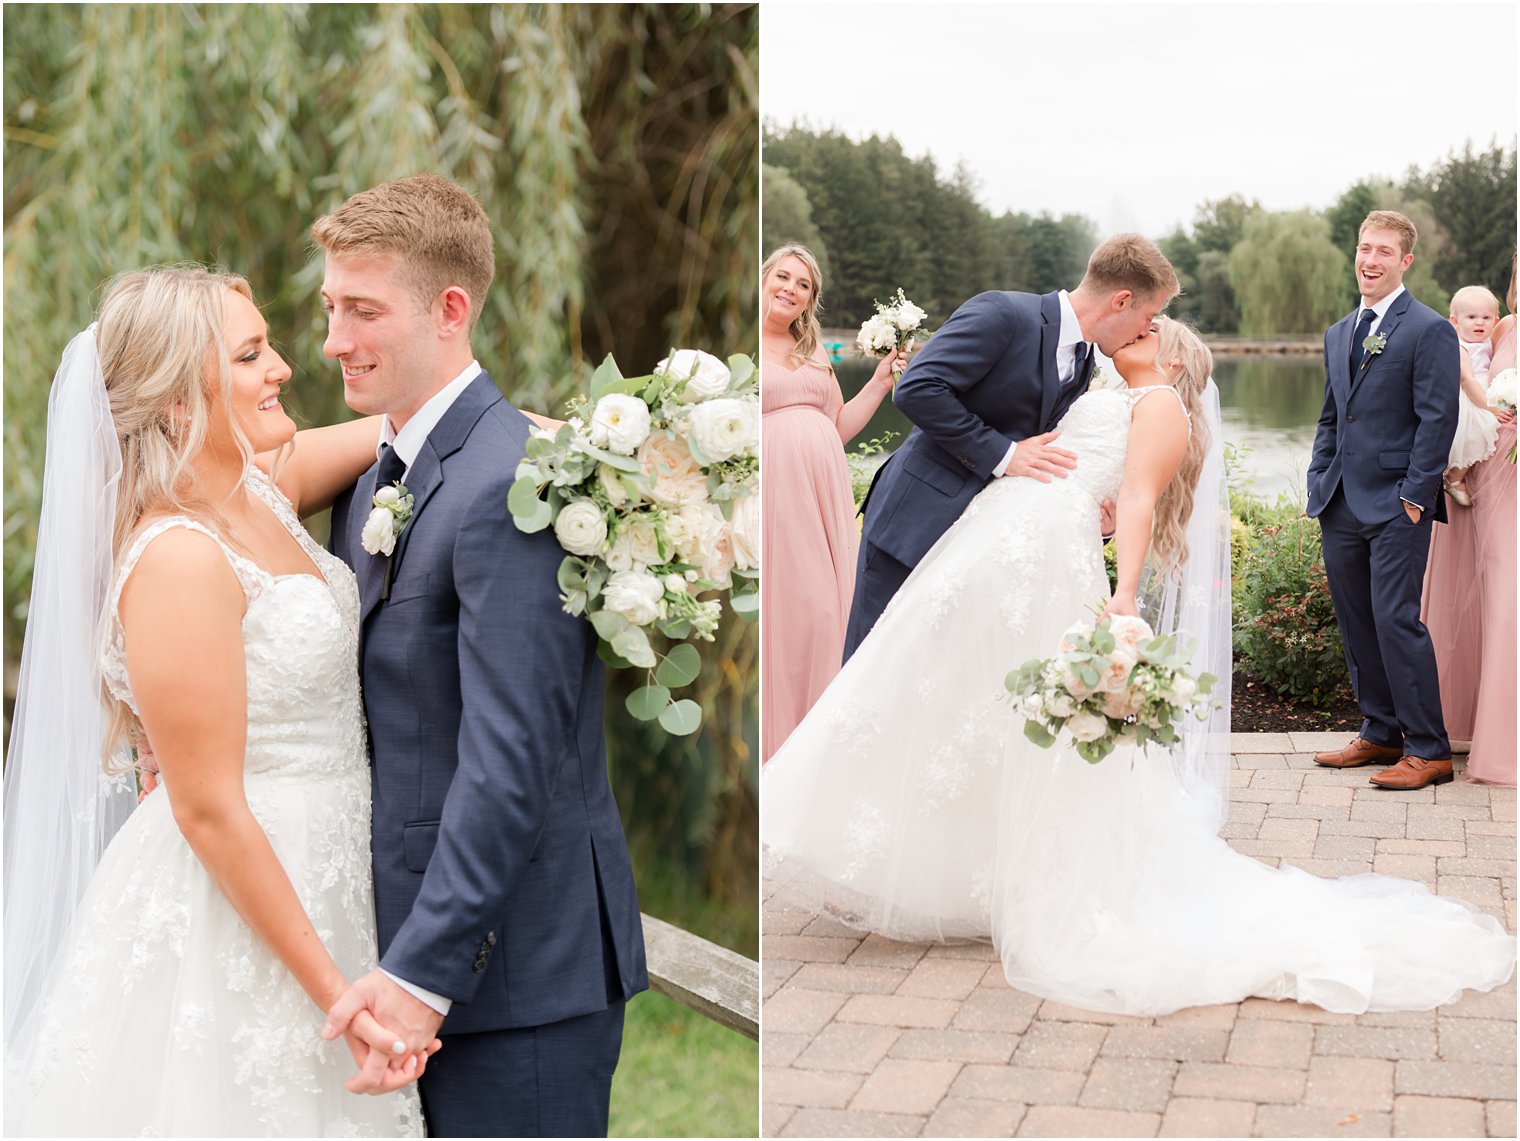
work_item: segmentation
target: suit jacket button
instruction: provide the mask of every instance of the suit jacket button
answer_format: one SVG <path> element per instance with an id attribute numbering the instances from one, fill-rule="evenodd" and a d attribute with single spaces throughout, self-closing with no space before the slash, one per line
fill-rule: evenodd
<path id="1" fill-rule="evenodd" d="M 481 973 L 485 968 L 485 963 L 483 960 L 477 959 L 473 965 L 473 969 L 475 973 Z"/>
<path id="2" fill-rule="evenodd" d="M 497 939 L 494 932 L 488 932 L 485 941 L 486 946 L 493 948 L 497 941 Z"/>

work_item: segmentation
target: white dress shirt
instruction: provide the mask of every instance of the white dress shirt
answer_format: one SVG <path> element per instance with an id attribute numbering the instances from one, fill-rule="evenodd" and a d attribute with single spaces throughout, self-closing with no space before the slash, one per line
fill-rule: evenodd
<path id="1" fill-rule="evenodd" d="M 402 482 L 408 476 L 424 442 L 455 401 L 482 370 L 477 360 L 473 359 L 464 370 L 431 398 L 396 432 L 389 415 L 383 417 L 380 440 L 377 444 L 377 457 L 385 444 L 392 446 L 407 466 Z M 425 989 L 380 968 L 383 973 L 404 990 L 445 1017 L 451 1008 L 452 1000 Z"/>
<path id="2" fill-rule="evenodd" d="M 1075 367 L 1078 349 L 1085 346 L 1085 338 L 1067 290 L 1061 290 L 1058 295 L 1061 309 L 1061 319 L 1056 352 L 1056 362 L 1060 383 L 1063 388 L 1075 380 Z M 996 475 L 1004 475 L 1016 452 L 1018 441 L 1013 441 L 996 471 Z"/>

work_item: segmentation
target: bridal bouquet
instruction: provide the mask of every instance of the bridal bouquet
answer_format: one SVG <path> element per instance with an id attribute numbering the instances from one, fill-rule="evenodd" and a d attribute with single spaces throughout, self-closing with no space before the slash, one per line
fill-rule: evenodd
<path id="1" fill-rule="evenodd" d="M 1025 736 L 1038 745 L 1049 748 L 1063 729 L 1074 740 L 1077 753 L 1090 763 L 1099 763 L 1121 743 L 1141 744 L 1151 741 L 1168 746 L 1178 741 L 1177 725 L 1188 712 L 1202 719 L 1207 718 L 1214 676 L 1206 673 L 1195 678 L 1186 671 L 1187 655 L 1178 651 L 1178 634 L 1157 637 L 1143 618 L 1113 615 L 1093 623 L 1079 622 L 1066 631 L 1053 658 L 1029 661 L 1008 675 L 1004 682 L 1026 719 Z"/>
<path id="2" fill-rule="evenodd" d="M 517 528 L 530 533 L 551 527 L 567 554 L 557 574 L 565 611 L 588 618 L 600 636 L 600 656 L 612 666 L 646 668 L 653 676 L 626 699 L 629 712 L 679 735 L 695 732 L 701 725 L 702 708 L 692 700 L 673 700 L 671 691 L 691 683 L 701 670 L 701 656 L 689 640 L 712 640 L 722 612 L 722 597 L 698 598 L 707 591 L 726 592 L 735 613 L 751 621 L 758 613 L 760 524 L 758 456 L 759 406 L 756 369 L 751 358 L 736 354 L 725 363 L 705 352 L 681 348 L 659 363 L 650 375 L 624 378 L 610 354 L 592 376 L 590 397 L 573 400 L 569 420 L 552 434 L 534 431 L 507 501 Z M 650 636 L 657 633 L 677 643 L 661 654 Z"/>
<path id="3" fill-rule="evenodd" d="M 1490 401 L 1511 412 L 1515 411 L 1517 404 L 1517 373 L 1515 368 L 1509 368 L 1502 371 L 1492 378 L 1487 388 Z M 1507 458 L 1513 465 L 1516 461 L 1517 453 L 1516 446 L 1512 445 Z"/>
<path id="4" fill-rule="evenodd" d="M 864 322 L 857 337 L 857 346 L 866 355 L 883 357 L 895 349 L 905 351 L 909 350 L 918 336 L 928 337 L 928 331 L 923 325 L 926 313 L 907 299 L 900 287 L 894 300 L 885 305 L 875 301 L 876 314 Z"/>

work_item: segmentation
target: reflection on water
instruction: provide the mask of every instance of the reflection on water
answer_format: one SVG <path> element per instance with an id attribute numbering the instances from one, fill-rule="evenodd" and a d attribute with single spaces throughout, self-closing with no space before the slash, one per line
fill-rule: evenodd
<path id="1" fill-rule="evenodd" d="M 1304 480 L 1324 393 L 1323 366 L 1318 356 L 1268 357 L 1218 357 L 1215 370 L 1227 440 L 1244 452 L 1241 465 L 1250 487 L 1270 499 L 1284 492 L 1298 502 L 1304 498 Z M 876 437 L 889 430 L 901 433 L 892 445 L 900 444 L 912 425 L 886 400 L 853 444 Z M 846 400 L 859 391 L 871 375 L 875 361 L 848 358 L 835 366 Z"/>

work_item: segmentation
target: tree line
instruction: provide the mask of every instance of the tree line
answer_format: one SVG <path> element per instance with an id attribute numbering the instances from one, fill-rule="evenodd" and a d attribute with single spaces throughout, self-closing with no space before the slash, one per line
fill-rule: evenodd
<path id="1" fill-rule="evenodd" d="M 989 211 L 977 201 L 975 176 L 963 165 L 942 173 L 931 156 L 910 157 L 892 136 L 854 140 L 837 131 L 794 126 L 766 131 L 764 144 L 762 240 L 767 251 L 786 241 L 801 241 L 818 253 L 826 282 L 824 324 L 852 328 L 874 312 L 873 302 L 902 286 L 928 311 L 946 316 L 967 297 L 992 288 L 1044 292 L 1075 284 L 1098 240 L 1098 225 L 1083 215 Z M 1207 333 L 1255 336 L 1319 332 L 1343 315 L 1350 302 L 1352 255 L 1360 222 L 1373 209 L 1397 209 L 1410 217 L 1419 231 L 1416 260 L 1405 280 L 1413 294 L 1443 313 L 1452 293 L 1466 284 L 1482 284 L 1504 298 L 1516 243 L 1516 150 L 1514 140 L 1475 150 L 1471 142 L 1425 169 L 1412 167 L 1400 181 L 1365 178 L 1344 191 L 1328 209 L 1274 212 L 1239 194 L 1198 204 L 1191 222 L 1156 240 L 1178 271 L 1183 292 L 1169 310 Z"/>

